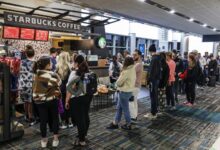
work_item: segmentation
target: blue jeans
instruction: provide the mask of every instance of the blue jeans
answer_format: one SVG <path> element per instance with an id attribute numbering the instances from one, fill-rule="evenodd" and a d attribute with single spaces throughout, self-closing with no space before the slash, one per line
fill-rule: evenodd
<path id="1" fill-rule="evenodd" d="M 159 94 L 158 92 L 159 80 L 154 80 L 150 81 L 150 92 L 151 106 L 151 113 L 152 115 L 156 115 L 158 112 L 158 94 Z"/>
<path id="2" fill-rule="evenodd" d="M 121 121 L 122 113 L 123 111 L 125 119 L 127 124 L 130 124 L 131 123 L 131 119 L 129 109 L 129 99 L 132 95 L 132 92 L 119 92 L 119 98 L 117 104 L 117 109 L 115 117 L 115 124 L 117 124 Z"/>

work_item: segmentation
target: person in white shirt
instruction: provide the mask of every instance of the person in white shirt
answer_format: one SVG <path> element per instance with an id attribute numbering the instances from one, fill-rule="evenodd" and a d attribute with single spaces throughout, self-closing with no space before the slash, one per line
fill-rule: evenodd
<path id="1" fill-rule="evenodd" d="M 205 58 L 201 56 L 201 53 L 198 53 L 198 58 L 201 66 L 204 71 L 204 68 L 207 63 Z"/>

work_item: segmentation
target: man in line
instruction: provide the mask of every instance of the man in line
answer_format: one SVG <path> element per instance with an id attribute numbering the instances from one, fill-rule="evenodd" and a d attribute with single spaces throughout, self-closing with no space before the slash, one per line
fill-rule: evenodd
<path id="1" fill-rule="evenodd" d="M 158 90 L 159 82 L 161 78 L 161 64 L 160 57 L 156 52 L 156 48 L 155 44 L 152 44 L 149 49 L 150 54 L 151 52 L 152 57 L 149 69 L 149 80 L 150 90 L 151 108 L 151 113 L 144 115 L 144 117 L 152 119 L 155 119 L 157 117 L 158 109 Z"/>
<path id="2" fill-rule="evenodd" d="M 137 100 L 138 98 L 138 94 L 140 90 L 141 86 L 141 82 L 143 69 L 142 58 L 142 54 L 139 50 L 135 50 L 133 54 L 133 59 L 135 62 L 136 78 L 135 85 L 135 89 L 133 93 L 133 97 L 130 100 L 129 107 L 130 111 L 131 119 L 133 122 L 137 121 L 138 111 L 138 104 Z M 129 57 L 128 55 L 127 57 Z"/>
<path id="3" fill-rule="evenodd" d="M 56 62 L 57 53 L 57 49 L 53 47 L 51 48 L 50 49 L 50 54 L 52 66 L 52 71 L 54 72 L 56 69 L 57 60 Z"/>

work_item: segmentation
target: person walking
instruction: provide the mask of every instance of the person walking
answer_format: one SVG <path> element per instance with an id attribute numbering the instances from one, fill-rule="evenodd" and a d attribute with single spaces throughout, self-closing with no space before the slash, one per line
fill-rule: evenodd
<path id="1" fill-rule="evenodd" d="M 43 56 L 34 64 L 33 71 L 35 74 L 33 85 L 33 99 L 35 102 L 38 108 L 40 119 L 40 129 L 42 138 L 41 143 L 41 147 L 46 149 L 48 141 L 47 137 L 47 124 L 51 123 L 50 128 L 52 129 L 50 129 L 54 134 L 54 136 L 52 144 L 53 147 L 57 147 L 59 145 L 58 132 L 59 128 L 58 107 L 58 103 L 57 99 L 60 98 L 61 95 L 59 87 L 61 83 L 61 80 L 57 74 L 51 71 L 52 67 L 50 57 L 46 56 Z"/>
<path id="2" fill-rule="evenodd" d="M 167 102 L 167 106 L 169 109 L 171 104 L 171 107 L 172 105 L 171 110 L 175 110 L 176 109 L 175 106 L 174 94 L 173 89 L 174 84 L 175 80 L 175 73 L 176 65 L 172 58 L 173 58 L 172 54 L 173 55 L 171 52 L 167 52 L 166 55 L 167 63 L 169 67 L 169 76 L 168 83 L 166 89 L 166 96 Z"/>
<path id="3" fill-rule="evenodd" d="M 135 83 L 136 75 L 133 58 L 129 57 L 126 57 L 124 62 L 122 71 L 120 76 L 116 83 L 118 91 L 119 91 L 119 99 L 117 102 L 117 110 L 115 115 L 114 120 L 107 128 L 108 129 L 117 129 L 119 128 L 119 124 L 121 120 L 122 114 L 123 112 L 125 118 L 126 124 L 121 126 L 121 128 L 127 130 L 131 130 L 132 128 L 131 123 L 131 119 L 129 109 L 129 99 L 131 98 L 132 94 L 132 92 L 135 88 Z"/>
<path id="4" fill-rule="evenodd" d="M 138 111 L 138 95 L 141 88 L 141 84 L 143 69 L 142 58 L 142 54 L 139 50 L 135 50 L 133 54 L 133 59 L 135 63 L 136 78 L 135 83 L 135 88 L 132 94 L 133 96 L 134 97 L 130 100 L 129 105 L 129 107 L 131 118 L 132 121 L 135 122 L 137 121 Z"/>

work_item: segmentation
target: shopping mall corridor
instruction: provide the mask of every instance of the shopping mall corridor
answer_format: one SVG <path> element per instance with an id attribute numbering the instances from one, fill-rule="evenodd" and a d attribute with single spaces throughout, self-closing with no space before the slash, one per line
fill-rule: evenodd
<path id="1" fill-rule="evenodd" d="M 123 149 L 130 150 L 171 150 L 205 150 L 210 149 L 215 142 L 220 136 L 220 85 L 218 85 L 214 88 L 208 87 L 202 91 L 198 89 L 197 96 L 196 105 L 191 108 L 182 105 L 178 105 L 177 110 L 172 112 L 166 112 L 162 115 L 158 117 L 158 119 L 153 121 L 143 118 L 144 114 L 150 110 L 150 103 L 149 98 L 142 98 L 139 102 L 139 115 L 138 122 L 132 131 L 125 131 L 120 129 L 114 130 L 107 130 L 106 127 L 111 121 L 115 112 L 115 107 L 110 108 L 91 113 L 91 124 L 88 136 L 89 144 L 85 149 L 94 150 L 106 149 L 111 150 Z M 0 150 L 13 150 L 36 149 L 40 149 L 40 133 L 38 125 L 31 127 L 26 127 L 23 139 L 11 142 L 6 145 L 0 146 Z M 64 149 L 66 150 L 75 149 L 71 143 L 73 142 L 76 135 L 76 128 L 75 128 L 60 131 L 60 146 L 56 149 Z M 186 99 L 183 94 L 180 98 L 180 104 Z M 48 148 L 52 150 L 52 147 Z"/>

